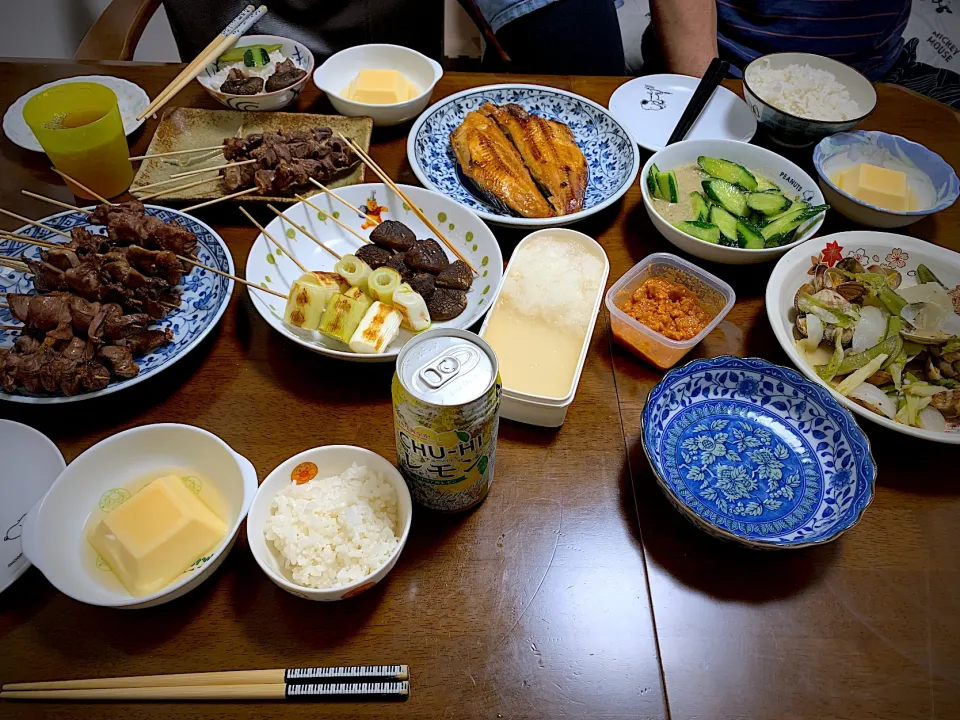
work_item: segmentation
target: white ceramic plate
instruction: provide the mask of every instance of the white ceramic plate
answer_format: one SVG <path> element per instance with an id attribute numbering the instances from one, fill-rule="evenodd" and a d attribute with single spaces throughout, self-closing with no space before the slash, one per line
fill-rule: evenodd
<path id="1" fill-rule="evenodd" d="M 903 276 L 903 287 L 916 284 L 915 274 L 918 264 L 925 264 L 949 290 L 956 309 L 960 306 L 960 255 L 931 243 L 903 235 L 870 231 L 848 231 L 816 238 L 799 247 L 793 249 L 779 260 L 767 284 L 765 303 L 768 317 L 778 341 L 797 368 L 812 381 L 827 387 L 838 401 L 851 411 L 866 419 L 903 434 L 943 443 L 960 444 L 960 426 L 956 422 L 950 431 L 943 433 L 930 431 L 901 424 L 866 409 L 833 391 L 801 357 L 794 344 L 793 323 L 795 316 L 793 309 L 794 298 L 799 287 L 810 279 L 811 258 L 819 258 L 831 265 L 845 257 L 857 257 L 863 265 L 879 264 L 899 271 Z"/>
<path id="2" fill-rule="evenodd" d="M 430 328 L 449 327 L 465 329 L 481 319 L 489 308 L 501 282 L 503 266 L 501 251 L 492 231 L 472 212 L 446 197 L 422 188 L 400 185 L 405 194 L 410 197 L 479 272 L 468 295 L 468 308 L 458 317 L 450 321 L 434 323 Z M 333 271 L 336 259 L 278 216 L 265 228 L 286 250 L 281 252 L 262 235 L 257 238 L 247 258 L 246 279 L 286 294 L 301 272 L 288 256 L 287 250 L 310 270 Z M 247 287 L 253 304 L 264 319 L 282 335 L 320 354 L 357 362 L 392 362 L 406 342 L 414 335 L 404 329 L 383 355 L 354 354 L 347 346 L 312 331 L 299 330 L 283 323 L 284 299 Z M 401 199 L 383 184 L 373 183 L 349 186 L 336 190 L 337 194 L 355 206 L 373 215 L 378 213 L 382 220 L 398 220 L 409 226 L 420 240 L 435 236 Z M 362 242 L 327 218 L 321 220 L 319 212 L 301 203 L 288 207 L 283 213 L 340 254 L 354 253 Z M 367 238 L 372 229 L 368 221 L 326 194 L 318 193 L 309 200 L 327 214 L 332 215 Z M 456 260 L 448 250 L 450 260 Z"/>
<path id="3" fill-rule="evenodd" d="M 142 125 L 144 121 L 135 119 L 149 104 L 150 100 L 146 92 L 136 84 L 119 77 L 103 75 L 64 78 L 38 87 L 26 93 L 9 106 L 3 118 L 3 129 L 8 139 L 25 149 L 43 153 L 43 149 L 23 117 L 23 108 L 27 101 L 35 95 L 49 88 L 71 82 L 89 82 L 103 85 L 114 91 L 117 97 L 126 135 L 129 135 Z"/>
<path id="4" fill-rule="evenodd" d="M 700 79 L 682 75 L 662 74 L 640 77 L 621 85 L 612 95 L 609 102 L 610 113 L 622 124 L 626 126 L 640 146 L 652 151 L 662 150 L 697 88 Z M 748 142 L 756 133 L 757 121 L 747 105 L 739 96 L 720 85 L 684 139 L 724 139 Z"/>
<path id="5" fill-rule="evenodd" d="M 0 456 L 3 460 L 3 480 L 0 484 L 0 577 L 0 592 L 7 588 L 31 566 L 21 549 L 22 523 L 28 512 L 44 495 L 66 466 L 62 455 L 55 444 L 44 435 L 28 426 L 8 420 L 0 420 Z"/>

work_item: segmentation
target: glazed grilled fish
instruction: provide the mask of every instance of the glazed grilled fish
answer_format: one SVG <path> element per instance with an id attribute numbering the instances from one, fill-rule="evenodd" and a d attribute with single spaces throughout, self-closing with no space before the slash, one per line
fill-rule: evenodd
<path id="1" fill-rule="evenodd" d="M 480 108 L 479 112 L 493 119 L 518 150 L 528 170 L 558 215 L 566 215 L 582 210 L 588 179 L 588 170 L 585 156 L 577 145 L 572 131 L 564 124 L 531 114 L 515 103 L 498 106 L 488 103 Z"/>
<path id="2" fill-rule="evenodd" d="M 469 112 L 463 121 L 450 135 L 451 143 L 463 174 L 488 198 L 496 204 L 524 217 L 533 218 L 554 216 L 555 212 L 543 196 L 525 166 L 520 154 L 493 120 L 477 112 Z"/>

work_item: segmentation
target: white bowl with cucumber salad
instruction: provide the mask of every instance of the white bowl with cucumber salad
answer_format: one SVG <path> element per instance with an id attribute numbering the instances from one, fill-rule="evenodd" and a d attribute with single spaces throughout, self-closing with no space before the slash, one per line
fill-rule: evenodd
<path id="1" fill-rule="evenodd" d="M 654 154 L 641 170 L 641 188 L 645 207 L 652 222 L 664 237 L 679 249 L 705 260 L 727 264 L 750 264 L 774 260 L 813 236 L 821 226 L 824 216 L 824 197 L 815 180 L 794 163 L 766 149 L 737 141 L 723 140 L 689 140 L 673 144 Z"/>

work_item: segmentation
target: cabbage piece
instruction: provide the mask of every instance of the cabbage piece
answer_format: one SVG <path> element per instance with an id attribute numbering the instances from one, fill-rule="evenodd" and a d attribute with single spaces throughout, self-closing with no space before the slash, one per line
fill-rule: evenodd
<path id="1" fill-rule="evenodd" d="M 878 344 L 885 336 L 887 323 L 880 309 L 872 306 L 864 306 L 860 312 L 860 318 L 856 325 L 851 346 L 853 352 L 860 353 Z"/>

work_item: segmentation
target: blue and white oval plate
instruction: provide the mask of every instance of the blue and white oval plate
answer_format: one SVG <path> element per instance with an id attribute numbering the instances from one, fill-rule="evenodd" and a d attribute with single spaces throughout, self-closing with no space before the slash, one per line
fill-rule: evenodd
<path id="1" fill-rule="evenodd" d="M 174 335 L 173 342 L 136 359 L 141 371 L 133 378 L 115 380 L 102 390 L 69 396 L 32 394 L 22 390 L 11 393 L 0 391 L 0 400 L 34 404 L 58 404 L 86 400 L 110 394 L 133 386 L 169 367 L 198 345 L 209 333 L 225 313 L 235 281 L 199 268 L 194 268 L 182 278 L 182 306 L 151 325 L 151 329 L 171 329 Z M 146 205 L 147 213 L 164 221 L 175 221 L 197 235 L 196 253 L 200 263 L 234 275 L 234 265 L 230 252 L 221 237 L 210 227 L 192 216 L 170 208 Z M 31 276 L 3 266 L 0 270 L 0 293 L 35 293 Z M 39 220 L 44 224 L 66 233 L 73 227 L 86 224 L 87 215 L 76 211 L 67 211 Z M 41 248 L 12 240 L 0 240 L 0 255 L 38 257 Z M 15 232 L 38 239 L 60 242 L 61 237 L 35 226 L 25 226 Z M 17 331 L 0 330 L 0 348 L 11 348 L 19 335 Z M 12 316 L 9 307 L 0 307 L 0 325 L 20 324 Z M 90 225 L 91 232 L 105 233 L 105 228 Z"/>
<path id="2" fill-rule="evenodd" d="M 867 439 L 850 414 L 828 392 L 792 370 L 760 359 L 724 357 L 693 361 L 668 373 L 651 392 L 642 414 L 642 437 L 645 451 L 660 488 L 683 515 L 709 534 L 756 548 L 796 548 L 827 543 L 857 523 L 873 498 L 876 470 Z"/>
<path id="3" fill-rule="evenodd" d="M 569 92 L 537 85 L 509 84 L 474 88 L 447 97 L 427 109 L 415 122 L 408 136 L 407 151 L 409 162 L 418 179 L 428 188 L 447 196 L 473 211 L 488 223 L 532 229 L 568 225 L 601 211 L 621 198 L 633 183 L 640 168 L 639 150 L 629 131 L 599 104 Z M 569 215 L 546 218 L 523 218 L 504 213 L 466 187 L 460 178 L 457 161 L 450 143 L 450 134 L 468 114 L 488 102 L 496 104 L 515 103 L 531 113 L 567 124 L 588 161 L 589 176 L 583 210 Z"/>

